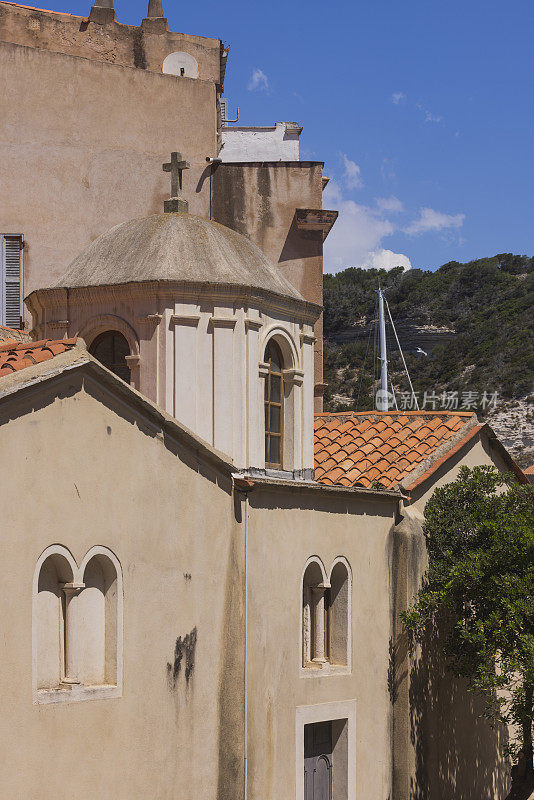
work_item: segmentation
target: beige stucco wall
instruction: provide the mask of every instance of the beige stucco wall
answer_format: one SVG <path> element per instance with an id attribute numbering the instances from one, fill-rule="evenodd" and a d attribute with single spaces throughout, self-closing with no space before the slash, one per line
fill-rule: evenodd
<path id="1" fill-rule="evenodd" d="M 427 642 L 410 654 L 407 638 L 398 615 L 407 608 L 419 587 L 428 562 L 422 526 L 424 509 L 435 489 L 455 480 L 461 466 L 493 465 L 506 470 L 506 464 L 483 433 L 474 437 L 427 480 L 413 491 L 410 504 L 405 507 L 401 521 L 395 527 L 392 559 L 395 686 L 395 697 L 393 723 L 393 797 L 414 800 L 424 797 L 430 800 L 457 800 L 460 791 L 462 800 L 501 800 L 508 792 L 510 780 L 510 766 L 505 754 L 507 731 L 502 727 L 492 728 L 483 716 L 484 706 L 482 699 L 468 690 L 466 683 L 453 677 L 446 667 L 442 652 L 434 643 Z"/>
<path id="2" fill-rule="evenodd" d="M 158 434 L 158 428 L 93 379 L 79 371 L 0 404 L 0 443 L 9 471 L 5 476 L 2 520 L 5 572 L 0 608 L 4 620 L 0 688 L 4 701 L 0 724 L 2 791 L 9 797 L 123 800 L 140 797 L 236 800 L 243 792 L 244 501 L 231 496 L 228 479 L 187 447 Z M 394 503 L 331 493 L 259 489 L 251 498 L 249 529 L 249 799 L 296 797 L 296 723 L 298 707 L 340 702 L 355 708 L 357 797 L 380 800 L 389 794 L 390 757 L 389 752 L 390 711 L 387 690 L 387 662 L 389 627 L 389 540 Z M 69 548 L 78 564 L 95 543 L 110 549 L 121 562 L 124 587 L 124 685 L 122 698 L 42 705 L 32 703 L 32 580 L 39 555 L 54 542 Z M 300 668 L 301 580 L 306 560 L 316 553 L 329 571 L 335 556 L 344 555 L 353 569 L 352 670 L 349 674 L 307 677 Z M 187 682 L 183 662 L 174 688 L 168 674 L 177 638 L 197 630 L 194 669 Z"/>
<path id="3" fill-rule="evenodd" d="M 170 178 L 161 169 L 173 150 L 181 150 L 192 166 L 183 177 L 184 193 L 190 203 L 190 211 L 209 218 L 209 181 L 200 181 L 206 167 L 205 157 L 216 155 L 216 86 L 213 82 L 171 76 L 0 42 L 0 94 L 3 103 L 0 118 L 0 159 L 3 166 L 0 176 L 0 232 L 24 234 L 24 296 L 39 287 L 50 285 L 66 268 L 75 255 L 99 235 L 122 221 L 163 211 L 163 202 L 170 194 Z"/>
<path id="4" fill-rule="evenodd" d="M 395 504 L 391 502 L 374 502 L 358 497 L 319 496 L 299 491 L 297 487 L 286 495 L 257 489 L 250 496 L 249 549 L 249 773 L 251 796 L 265 800 L 296 797 L 297 772 L 304 768 L 295 761 L 297 711 L 298 707 L 355 700 L 356 751 L 348 754 L 350 764 L 355 764 L 357 799 L 384 800 L 391 792 L 390 724 L 391 714 L 387 682 L 390 612 L 389 597 L 390 537 Z M 320 557 L 328 575 L 335 557 L 344 556 L 352 569 L 352 670 L 347 674 L 323 674 L 321 670 L 303 670 L 300 631 L 302 616 L 302 577 L 307 560 L 314 555 Z"/>
<path id="5" fill-rule="evenodd" d="M 78 800 L 150 798 L 218 798 L 218 783 L 236 781 L 232 770 L 241 764 L 239 734 L 224 742 L 226 760 L 220 770 L 219 721 L 241 721 L 242 693 L 242 651 L 235 637 L 241 621 L 240 591 L 241 548 L 227 481 L 176 442 L 163 441 L 154 428 L 94 384 L 88 394 L 72 376 L 57 390 L 30 396 L 25 404 L 18 398 L 19 417 L 3 404 L 0 410 L 1 450 L 9 471 L 3 475 L 5 494 L 1 522 L 4 568 L 0 608 L 3 623 L 0 691 L 2 698 L 0 783 L 2 797 L 41 800 L 72 797 Z M 68 546 L 78 563 L 95 543 L 112 549 L 122 564 L 124 591 L 124 686 L 122 698 L 43 706 L 32 704 L 32 578 L 41 551 L 55 542 Z M 193 672 L 186 682 L 184 658 L 174 689 L 168 679 L 167 662 L 172 664 L 176 640 L 197 630 Z"/>

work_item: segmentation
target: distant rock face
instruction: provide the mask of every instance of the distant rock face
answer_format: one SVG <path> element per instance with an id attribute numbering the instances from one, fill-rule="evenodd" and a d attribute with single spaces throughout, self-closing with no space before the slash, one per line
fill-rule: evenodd
<path id="1" fill-rule="evenodd" d="M 445 343 L 455 338 L 456 332 L 450 328 L 428 325 L 418 325 L 400 322 L 396 324 L 397 334 L 404 352 L 417 352 L 419 347 L 428 353 L 437 345 Z M 354 326 L 342 329 L 333 333 L 328 334 L 328 339 L 337 344 L 343 344 L 354 341 L 368 341 L 370 325 L 360 318 Z"/>
<path id="2" fill-rule="evenodd" d="M 486 420 L 493 429 L 502 443 L 521 467 L 526 467 L 534 463 L 534 405 L 526 398 L 525 399 L 501 401 L 496 410 L 491 412 L 487 415 Z"/>

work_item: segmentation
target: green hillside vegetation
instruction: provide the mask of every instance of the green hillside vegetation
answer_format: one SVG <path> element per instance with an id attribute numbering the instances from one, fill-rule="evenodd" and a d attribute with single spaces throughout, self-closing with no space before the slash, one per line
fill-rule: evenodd
<path id="1" fill-rule="evenodd" d="M 373 379 L 376 375 L 374 336 L 369 339 L 367 332 L 375 314 L 377 285 L 387 289 L 386 295 L 395 326 L 433 326 L 454 331 L 449 340 L 440 342 L 425 356 L 407 353 L 406 361 L 416 392 L 460 392 L 498 392 L 499 399 L 526 398 L 533 390 L 534 358 L 534 259 L 507 253 L 466 263 L 450 262 L 433 272 L 416 269 L 405 271 L 400 267 L 389 271 L 370 269 L 349 268 L 335 275 L 324 275 L 325 380 L 328 384 L 325 396 L 325 410 L 365 410 L 373 408 Z M 390 356 L 390 366 L 395 390 L 408 391 L 408 385 L 395 347 Z M 367 348 L 365 368 L 362 372 Z"/>

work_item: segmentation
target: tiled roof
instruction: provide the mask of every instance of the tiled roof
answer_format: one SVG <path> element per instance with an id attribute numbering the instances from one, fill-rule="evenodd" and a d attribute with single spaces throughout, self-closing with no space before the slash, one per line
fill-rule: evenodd
<path id="1" fill-rule="evenodd" d="M 320 483 L 370 487 L 377 481 L 383 488 L 391 488 L 399 484 L 408 474 L 425 461 L 445 442 L 455 436 L 473 417 L 473 413 L 451 412 L 424 412 L 364 412 L 324 413 L 315 415 L 314 444 L 315 466 L 315 478 Z"/>
<path id="2" fill-rule="evenodd" d="M 76 344 L 76 338 L 58 340 L 44 340 L 36 342 L 24 342 L 8 341 L 0 344 L 0 378 L 6 376 L 31 365 L 45 361 L 72 349 Z"/>
<path id="3" fill-rule="evenodd" d="M 534 464 L 531 465 L 523 470 L 524 474 L 529 475 L 534 475 Z"/>
<path id="4" fill-rule="evenodd" d="M 0 342 L 15 341 L 20 342 L 24 341 L 29 343 L 31 341 L 31 337 L 28 331 L 0 326 Z"/>

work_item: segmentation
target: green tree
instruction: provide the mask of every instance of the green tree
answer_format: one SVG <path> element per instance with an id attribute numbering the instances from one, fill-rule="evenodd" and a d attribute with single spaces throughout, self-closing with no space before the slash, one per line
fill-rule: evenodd
<path id="1" fill-rule="evenodd" d="M 470 688 L 482 693 L 486 700 L 486 714 L 490 720 L 511 724 L 510 754 L 521 766 L 522 777 L 531 782 L 534 775 L 532 728 L 534 709 L 534 486 L 519 484 L 514 476 L 499 472 L 493 467 L 484 466 L 471 469 L 462 466 L 457 480 L 436 490 L 426 506 L 424 532 L 428 551 L 429 565 L 420 590 L 411 608 L 403 616 L 404 625 L 416 640 L 423 641 L 424 636 L 438 636 L 438 627 L 449 669 L 457 676 L 467 678 Z"/>

